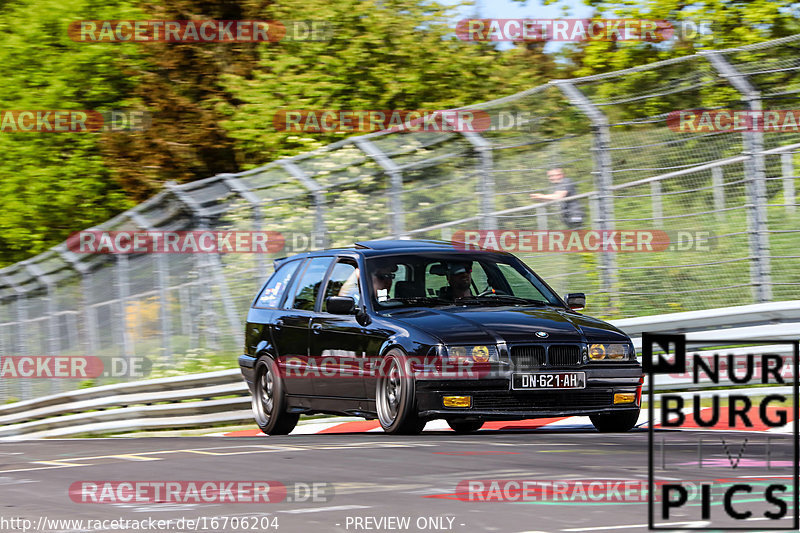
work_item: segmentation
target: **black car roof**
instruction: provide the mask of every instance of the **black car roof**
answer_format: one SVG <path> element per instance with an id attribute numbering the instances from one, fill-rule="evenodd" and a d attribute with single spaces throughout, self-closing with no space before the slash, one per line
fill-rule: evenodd
<path id="1" fill-rule="evenodd" d="M 406 252 L 455 252 L 492 253 L 508 255 L 504 252 L 483 250 L 478 249 L 472 250 L 465 250 L 458 246 L 462 243 L 439 240 L 387 239 L 383 240 L 360 241 L 355 243 L 353 247 L 337 248 L 313 251 L 293 255 L 275 260 L 275 265 L 287 260 L 302 257 L 335 254 L 345 252 L 358 253 L 366 257 L 378 256 Z"/>
<path id="2" fill-rule="evenodd" d="M 355 247 L 359 249 L 365 249 L 383 251 L 415 250 L 419 251 L 424 250 L 452 250 L 458 243 L 440 240 L 373 240 L 367 241 L 356 242 Z"/>

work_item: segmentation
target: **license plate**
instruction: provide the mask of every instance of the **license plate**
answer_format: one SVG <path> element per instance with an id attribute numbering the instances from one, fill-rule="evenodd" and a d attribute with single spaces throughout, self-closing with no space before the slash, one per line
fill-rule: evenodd
<path id="1" fill-rule="evenodd" d="M 512 390 L 533 390 L 572 389 L 580 389 L 585 388 L 585 372 L 553 372 L 549 373 L 512 373 Z"/>

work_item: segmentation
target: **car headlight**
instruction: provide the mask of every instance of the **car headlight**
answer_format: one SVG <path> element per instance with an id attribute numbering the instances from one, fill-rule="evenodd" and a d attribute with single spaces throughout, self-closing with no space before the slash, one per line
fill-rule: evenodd
<path id="1" fill-rule="evenodd" d="M 610 360 L 618 360 L 629 359 L 630 354 L 628 345 L 617 343 L 612 344 L 600 343 L 595 344 L 589 344 L 588 349 L 588 356 L 591 361 Z"/>
<path id="2" fill-rule="evenodd" d="M 457 363 L 471 362 L 482 363 L 499 360 L 497 347 L 493 345 L 471 345 L 467 346 L 447 346 L 447 357 L 450 362 Z"/>

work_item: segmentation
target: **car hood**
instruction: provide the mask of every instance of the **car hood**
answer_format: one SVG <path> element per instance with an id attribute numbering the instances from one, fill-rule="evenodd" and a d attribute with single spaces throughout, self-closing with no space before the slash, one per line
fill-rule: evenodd
<path id="1" fill-rule="evenodd" d="M 403 324 L 423 331 L 445 343 L 457 344 L 506 342 L 510 343 L 533 342 L 584 342 L 594 340 L 628 342 L 629 338 L 617 328 L 603 321 L 565 310 L 554 308 L 496 308 L 459 307 L 455 308 L 439 309 L 435 308 L 415 309 L 393 313 L 391 318 Z M 547 332 L 547 337 L 537 337 L 536 332 Z"/>

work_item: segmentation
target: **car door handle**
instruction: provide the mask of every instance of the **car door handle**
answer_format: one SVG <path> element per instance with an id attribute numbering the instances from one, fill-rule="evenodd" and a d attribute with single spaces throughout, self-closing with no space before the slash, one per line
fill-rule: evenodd
<path id="1" fill-rule="evenodd" d="M 274 329 L 279 331 L 284 324 L 284 321 L 281 319 L 277 319 L 274 324 Z"/>
<path id="2" fill-rule="evenodd" d="M 313 324 L 311 328 L 314 333 L 316 334 L 320 334 L 322 331 L 322 325 L 320 324 Z"/>

